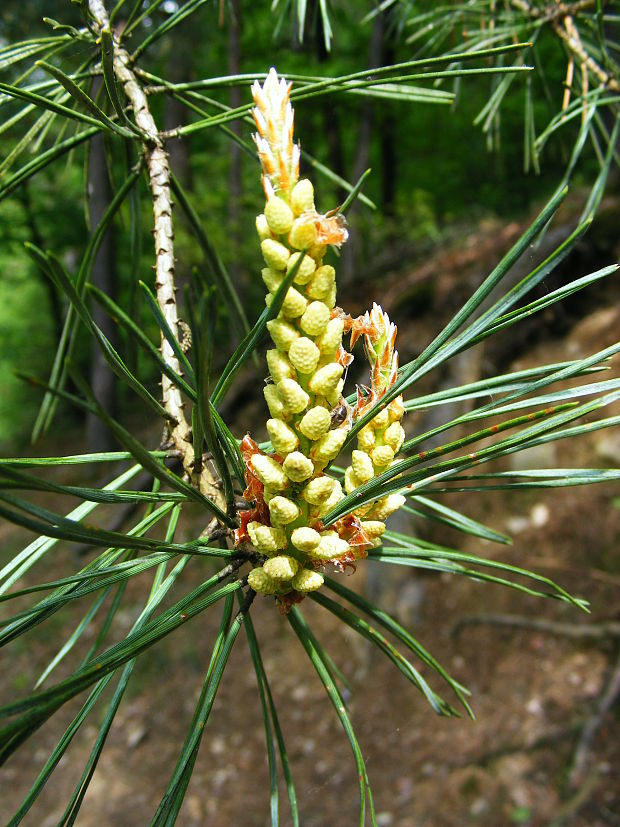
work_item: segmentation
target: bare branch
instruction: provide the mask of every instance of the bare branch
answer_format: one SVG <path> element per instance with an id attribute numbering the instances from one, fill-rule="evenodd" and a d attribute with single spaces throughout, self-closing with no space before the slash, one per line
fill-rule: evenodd
<path id="1" fill-rule="evenodd" d="M 543 7 L 535 7 L 527 0 L 511 0 L 511 6 L 527 15 L 531 18 L 543 23 L 551 23 L 555 33 L 566 45 L 573 57 L 583 66 L 604 86 L 610 90 L 616 92 L 620 91 L 620 85 L 615 77 L 604 70 L 588 53 L 582 44 L 581 39 L 572 18 L 596 7 L 594 0 L 582 0 L 572 3 L 557 2 L 551 5 Z"/>
<path id="2" fill-rule="evenodd" d="M 131 105 L 135 121 L 143 135 L 143 143 L 153 204 L 155 255 L 155 283 L 157 300 L 169 326 L 177 338 L 179 323 L 174 280 L 174 240 L 169 161 L 163 140 L 150 110 L 146 96 L 132 68 L 130 56 L 115 37 L 113 65 L 115 75 Z M 170 440 L 175 451 L 181 458 L 184 469 L 205 494 L 225 510 L 226 504 L 218 480 L 204 462 L 202 466 L 198 480 L 194 465 L 194 454 L 191 436 L 191 429 L 184 412 L 184 402 L 180 391 L 166 375 L 162 375 L 162 394 L 163 404 L 170 417 Z M 110 29 L 110 21 L 103 0 L 88 0 L 94 35 L 100 37 L 102 31 Z M 177 373 L 181 373 L 181 366 L 170 344 L 162 334 L 161 350 L 164 361 Z"/>
<path id="3" fill-rule="evenodd" d="M 527 629 L 580 640 L 596 640 L 620 638 L 620 622 L 609 621 L 605 623 L 590 624 L 565 623 L 508 614 L 505 615 L 486 613 L 461 617 L 451 630 L 451 635 L 457 636 L 465 626 L 476 625 L 488 625 Z"/>
<path id="4" fill-rule="evenodd" d="M 511 0 L 512 7 L 526 14 L 530 17 L 545 22 L 559 19 L 568 15 L 572 16 L 596 8 L 596 0 L 580 0 L 572 3 L 556 2 L 548 6 L 540 7 L 533 6 L 528 0 Z"/>
<path id="5" fill-rule="evenodd" d="M 588 761 L 591 746 L 607 715 L 620 696 L 620 655 L 619 653 L 611 678 L 595 712 L 585 725 L 575 752 L 569 779 L 569 783 L 572 788 L 578 787 L 583 781 Z"/>
<path id="6" fill-rule="evenodd" d="M 558 19 L 553 21 L 553 28 L 557 35 L 566 45 L 571 53 L 579 62 L 583 66 L 604 86 L 610 90 L 616 92 L 620 91 L 620 85 L 616 79 L 602 68 L 587 52 L 583 45 L 577 29 L 571 16 L 567 15 L 561 23 Z"/>

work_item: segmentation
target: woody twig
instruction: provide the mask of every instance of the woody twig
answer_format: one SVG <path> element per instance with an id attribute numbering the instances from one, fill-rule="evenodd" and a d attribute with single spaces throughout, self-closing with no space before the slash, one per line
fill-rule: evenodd
<path id="1" fill-rule="evenodd" d="M 173 334 L 178 337 L 179 322 L 174 279 L 174 240 L 169 161 L 162 136 L 151 113 L 146 96 L 133 69 L 130 55 L 114 37 L 113 67 L 115 75 L 131 107 L 136 124 L 141 131 L 153 206 L 155 254 L 155 285 L 158 304 Z M 180 457 L 185 471 L 199 489 L 222 508 L 226 507 L 219 481 L 208 466 L 202 463 L 199 474 L 195 468 L 195 460 L 191 437 L 191 429 L 184 412 L 184 402 L 180 390 L 166 375 L 162 375 L 162 392 L 163 404 L 169 416 L 169 436 L 174 452 Z M 102 0 L 89 0 L 91 27 L 97 37 L 110 28 L 109 15 Z M 166 364 L 177 373 L 182 373 L 180 364 L 169 342 L 162 334 L 161 351 Z"/>

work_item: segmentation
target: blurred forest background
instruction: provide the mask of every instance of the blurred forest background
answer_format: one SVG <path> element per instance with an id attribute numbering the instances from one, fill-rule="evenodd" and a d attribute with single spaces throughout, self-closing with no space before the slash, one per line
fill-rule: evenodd
<path id="1" fill-rule="evenodd" d="M 375 788 L 380 827 L 451 827 L 510 824 L 597 827 L 620 824 L 618 717 L 612 708 L 618 696 L 619 499 L 616 487 L 603 485 L 580 489 L 499 493 L 474 501 L 453 495 L 448 504 L 517 539 L 504 558 L 546 573 L 593 603 L 593 634 L 583 633 L 569 606 L 528 602 L 508 589 L 479 590 L 463 578 L 446 590 L 446 579 L 394 574 L 388 581 L 376 578 L 370 563 L 361 574 L 367 594 L 379 596 L 473 692 L 478 723 L 435 719 L 422 701 L 340 625 L 308 606 L 308 612 L 355 688 L 351 702 Z M 437 102 L 331 95 L 296 104 L 296 133 L 316 162 L 302 156 L 302 171 L 313 179 L 321 212 L 341 204 L 347 194 L 335 176 L 353 183 L 370 167 L 363 191 L 377 209 L 359 201 L 348 215 L 351 236 L 339 259 L 339 303 L 353 314 L 380 300 L 398 325 L 402 361 L 414 357 L 481 282 L 563 178 L 582 122 L 576 117 L 549 136 L 539 157 L 535 138 L 559 111 L 566 92 L 568 52 L 551 29 L 542 28 L 528 60 L 538 67 L 532 75 L 466 77 L 436 84 Z M 114 449 L 116 445 L 99 423 L 62 404 L 51 433 L 29 445 L 42 394 L 15 375 L 21 370 L 47 379 L 66 308 L 60 295 L 23 249 L 26 241 L 54 251 L 72 269 L 133 158 L 121 156 L 101 137 L 61 158 L 0 203 L 0 450 L 4 455 Z M 162 95 L 158 77 L 180 83 L 247 72 L 247 87 L 221 85 L 205 91 L 214 107 L 249 105 L 251 79 L 274 64 L 281 75 L 334 76 L 431 54 L 433 35 L 408 23 L 423 3 L 332 0 L 329 30 L 320 12 L 325 0 L 308 0 L 303 32 L 288 0 L 270 3 L 210 2 L 150 48 L 140 62 L 156 122 L 165 130 L 201 116 L 205 105 L 188 91 Z M 78 821 L 81 826 L 147 824 L 158 798 L 157 783 L 167 774 L 195 700 L 194 683 L 204 665 L 200 640 L 182 631 L 141 663 L 136 687 L 118 720 Z M 247 144 L 252 127 L 245 119 L 168 142 L 171 164 L 242 296 L 250 324 L 264 307 L 254 222 L 264 203 L 255 155 L 224 134 L 227 129 Z M 266 632 L 265 663 L 283 676 L 275 689 L 300 784 L 304 827 L 349 826 L 356 811 L 355 766 L 348 760 L 346 743 L 335 743 L 333 719 L 323 713 L 324 692 L 269 606 L 255 607 Z M 264 738 L 256 711 L 255 685 L 244 658 L 235 651 L 227 678 L 239 688 L 234 707 L 221 698 L 179 822 L 186 827 L 268 824 Z M 620 325 L 620 290 L 615 277 L 459 358 L 422 392 L 591 352 L 613 343 Z M 153 342 L 160 331 L 136 288 L 137 278 L 152 283 L 152 202 L 144 183 L 137 203 L 123 205 L 97 256 L 92 281 L 133 313 Z M 540 292 L 618 260 L 618 169 L 613 168 L 593 228 Z M 0 5 L 0 45 L 50 33 L 55 19 L 81 26 L 80 10 L 65 0 L 4 0 Z M 157 445 L 161 428 L 131 410 L 129 391 L 117 385 L 83 328 L 75 357 L 106 405 Z M 0 817 L 8 820 L 63 730 L 54 724 L 1 775 Z M 618 435 L 596 436 L 528 456 L 527 467 L 620 465 Z M 83 765 L 95 728 L 83 733 L 26 824 L 54 827 Z M 573 172 L 571 197 L 534 259 L 538 260 L 571 232 L 599 168 L 598 146 L 588 141 Z M 265 420 L 260 382 L 244 371 L 225 406 L 235 436 Z M 48 660 L 57 619 L 32 645 L 15 648 L 21 675 L 6 693 L 30 687 Z M 180 213 L 175 225 L 178 285 L 205 266 L 203 252 Z M 143 36 L 179 9 L 174 0 L 141 6 Z M 0 177 L 9 174 L 16 139 L 8 120 L 0 124 Z M 159 376 L 126 340 L 119 347 L 154 390 Z M 233 350 L 226 310 L 219 315 L 218 368 Z M 454 48 L 467 39 L 470 20 L 461 17 L 437 48 Z M 24 531 L 2 527 L 2 560 L 23 544 Z M 21 152 L 21 163 L 56 136 L 54 125 Z M 544 623 L 540 629 L 522 629 L 513 615 L 529 611 Z M 128 209 L 139 209 L 143 233 L 130 239 Z M 104 312 L 94 318 L 113 343 L 120 334 Z M 448 525 L 437 525 L 433 541 L 460 543 Z M 434 427 L 433 408 L 422 423 L 411 416 L 407 432 Z M 500 630 L 478 618 L 481 611 L 508 618 Z M 188 518 L 180 534 L 190 538 L 203 528 Z M 6 67 L 0 80 L 11 82 L 21 72 L 19 65 Z M 480 551 L 486 542 L 470 536 L 462 548 Z M 487 107 L 497 90 L 505 94 L 497 112 Z M 599 129 L 609 132 L 612 124 L 602 110 Z M 205 618 L 205 639 L 217 629 Z M 80 65 L 79 47 L 72 50 L 74 69 Z M 119 618 L 129 630 L 133 616 Z"/>

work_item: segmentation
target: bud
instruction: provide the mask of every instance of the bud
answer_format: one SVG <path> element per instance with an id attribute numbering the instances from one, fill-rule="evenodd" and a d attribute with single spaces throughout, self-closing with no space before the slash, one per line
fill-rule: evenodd
<path id="1" fill-rule="evenodd" d="M 272 417 L 281 418 L 284 414 L 284 407 L 274 384 L 266 384 L 263 390 L 265 399 Z"/>
<path id="2" fill-rule="evenodd" d="M 298 291 L 294 287 L 290 287 L 287 292 L 282 305 L 281 310 L 282 315 L 288 318 L 296 318 L 302 315 L 308 306 L 308 300 Z"/>
<path id="3" fill-rule="evenodd" d="M 248 584 L 255 592 L 267 595 L 274 595 L 279 589 L 279 583 L 275 580 L 267 575 L 262 566 L 252 569 L 248 575 Z"/>
<path id="4" fill-rule="evenodd" d="M 266 263 L 271 268 L 277 270 L 285 270 L 290 253 L 286 246 L 271 238 L 267 238 L 261 242 L 261 250 Z"/>
<path id="5" fill-rule="evenodd" d="M 320 350 L 322 355 L 327 353 L 331 353 L 335 351 L 341 343 L 344 329 L 344 321 L 339 318 L 334 318 L 329 321 L 324 332 L 316 341 L 316 343 Z"/>
<path id="6" fill-rule="evenodd" d="M 334 361 L 318 370 L 310 380 L 308 386 L 313 393 L 322 396 L 328 396 L 336 387 L 342 375 L 344 370 L 343 366 Z"/>
<path id="7" fill-rule="evenodd" d="M 326 305 L 320 301 L 314 301 L 307 306 L 303 314 L 300 324 L 303 331 L 311 336 L 318 336 L 324 331 L 329 321 L 330 313 Z"/>
<path id="8" fill-rule="evenodd" d="M 289 359 L 299 373 L 304 374 L 308 374 L 313 373 L 319 360 L 320 352 L 318 348 L 311 339 L 304 337 L 300 337 L 293 342 L 289 350 Z"/>
<path id="9" fill-rule="evenodd" d="M 315 243 L 308 249 L 308 253 L 316 262 L 320 263 L 327 251 L 327 245 Z"/>
<path id="10" fill-rule="evenodd" d="M 291 535 L 291 542 L 297 549 L 305 553 L 312 551 L 313 549 L 317 547 L 321 539 L 321 535 L 316 531 L 309 527 L 305 526 L 294 529 Z"/>
<path id="11" fill-rule="evenodd" d="M 315 406 L 306 412 L 299 425 L 299 430 L 307 437 L 312 440 L 317 440 L 330 429 L 331 423 L 331 416 L 329 411 L 325 408 L 321 406 Z"/>
<path id="12" fill-rule="evenodd" d="M 307 412 L 299 424 L 299 429 L 303 435 L 313 440 L 318 439 L 331 428 L 331 413 L 320 405 L 316 405 Z"/>
<path id="13" fill-rule="evenodd" d="M 279 454 L 285 455 L 295 450 L 299 444 L 299 440 L 294 430 L 281 419 L 277 418 L 273 418 L 268 420 L 266 424 L 274 450 Z"/>
<path id="14" fill-rule="evenodd" d="M 363 483 L 356 475 L 353 467 L 349 466 L 345 472 L 344 485 L 346 493 L 349 494 L 357 488 Z"/>
<path id="15" fill-rule="evenodd" d="M 287 378 L 278 383 L 277 387 L 280 398 L 282 401 L 285 411 L 292 414 L 304 411 L 308 404 L 310 399 L 308 395 L 295 380 Z"/>
<path id="16" fill-rule="evenodd" d="M 334 283 L 330 289 L 326 297 L 325 297 L 324 301 L 329 310 L 331 310 L 335 307 L 337 299 L 337 291 Z"/>
<path id="17" fill-rule="evenodd" d="M 281 319 L 273 319 L 267 323 L 267 327 L 272 339 L 279 350 L 287 352 L 292 344 L 300 335 L 293 325 Z"/>
<path id="18" fill-rule="evenodd" d="M 370 425 L 365 425 L 358 433 L 358 445 L 359 449 L 369 454 L 375 443 L 375 435 L 374 431 Z"/>
<path id="19" fill-rule="evenodd" d="M 385 521 L 390 515 L 403 506 L 406 501 L 404 496 L 397 494 L 391 494 L 379 500 L 374 506 L 369 514 L 372 520 Z"/>
<path id="20" fill-rule="evenodd" d="M 371 420 L 371 424 L 375 431 L 381 430 L 381 431 L 385 429 L 389 423 L 389 415 L 387 409 L 383 409 Z"/>
<path id="21" fill-rule="evenodd" d="M 369 521 L 362 521 L 360 525 L 369 538 L 374 539 L 381 536 L 385 532 L 386 528 L 385 523 L 377 520 L 373 520 Z"/>
<path id="22" fill-rule="evenodd" d="M 333 407 L 339 403 L 342 390 L 344 386 L 344 380 L 342 377 L 338 382 L 333 390 L 329 391 L 326 395 L 326 399 L 329 405 Z"/>
<path id="23" fill-rule="evenodd" d="M 268 200 L 264 211 L 265 217 L 272 232 L 277 235 L 282 235 L 289 232 L 293 224 L 294 217 L 293 212 L 287 203 L 281 198 L 274 196 Z"/>
<path id="24" fill-rule="evenodd" d="M 275 293 L 282 282 L 285 274 L 282 271 L 273 269 L 269 267 L 261 269 L 261 276 L 266 286 L 270 293 Z"/>
<path id="25" fill-rule="evenodd" d="M 390 464 L 394 459 L 394 450 L 388 445 L 383 445 L 381 446 L 376 446 L 372 451 L 371 455 L 372 463 L 376 466 L 382 467 Z"/>
<path id="26" fill-rule="evenodd" d="M 337 484 L 336 480 L 326 475 L 314 478 L 310 481 L 305 488 L 302 495 L 305 500 L 311 504 L 317 505 L 324 502 L 329 498 Z"/>
<path id="27" fill-rule="evenodd" d="M 373 511 L 374 505 L 373 503 L 369 503 L 363 506 L 356 507 L 353 513 L 357 516 L 362 518 L 369 515 Z"/>
<path id="28" fill-rule="evenodd" d="M 405 411 L 404 404 L 402 396 L 398 396 L 388 405 L 388 409 L 390 421 L 397 421 L 401 420 L 403 416 Z"/>
<path id="29" fill-rule="evenodd" d="M 299 568 L 299 562 L 289 555 L 279 555 L 266 561 L 263 566 L 264 572 L 270 577 L 277 581 L 290 580 L 297 572 Z"/>
<path id="30" fill-rule="evenodd" d="M 341 485 L 337 482 L 329 497 L 319 508 L 319 516 L 323 516 L 331 511 L 344 497 L 344 493 Z"/>
<path id="31" fill-rule="evenodd" d="M 335 271 L 333 267 L 329 265 L 323 265 L 317 269 L 311 277 L 306 291 L 309 298 L 320 300 L 324 300 L 329 293 L 335 282 Z"/>
<path id="32" fill-rule="evenodd" d="M 274 552 L 280 549 L 286 548 L 288 543 L 285 532 L 281 528 L 265 525 L 255 521 L 248 523 L 247 528 L 252 544 L 257 550 L 265 553 Z"/>
<path id="33" fill-rule="evenodd" d="M 278 495 L 271 498 L 269 502 L 269 509 L 272 522 L 279 525 L 286 525 L 294 521 L 299 515 L 300 511 L 297 505 L 292 501 L 287 498 Z"/>
<path id="34" fill-rule="evenodd" d="M 291 582 L 292 587 L 299 592 L 309 592 L 317 590 L 323 585 L 324 579 L 320 573 L 309 569 L 304 568 L 295 575 Z"/>
<path id="35" fill-rule="evenodd" d="M 313 222 L 298 218 L 294 222 L 288 237 L 288 241 L 292 247 L 298 250 L 307 249 L 316 243 L 317 236 L 317 232 Z"/>
<path id="36" fill-rule="evenodd" d="M 338 429 L 329 431 L 314 444 L 311 450 L 311 456 L 319 465 L 325 465 L 336 457 L 339 453 L 347 437 L 347 431 L 343 429 Z"/>
<path id="37" fill-rule="evenodd" d="M 301 482 L 312 476 L 314 472 L 314 466 L 311 460 L 299 451 L 294 451 L 287 456 L 283 464 L 283 468 L 288 478 L 294 482 Z"/>
<path id="38" fill-rule="evenodd" d="M 316 264 L 312 257 L 308 255 L 305 255 L 294 278 L 294 282 L 297 284 L 305 285 L 312 279 L 316 268 Z M 302 253 L 298 252 L 292 254 L 289 259 L 287 265 L 287 272 L 291 271 L 297 263 L 297 262 L 302 255 Z"/>
<path id="39" fill-rule="evenodd" d="M 314 191 L 312 183 L 309 179 L 300 179 L 294 187 L 291 194 L 291 204 L 294 212 L 298 216 L 307 211 L 314 210 Z"/>
<path id="40" fill-rule="evenodd" d="M 284 354 L 280 351 L 276 349 L 269 349 L 266 354 L 268 368 L 273 379 L 276 384 L 287 378 L 290 379 L 296 376 L 294 368 Z"/>
<path id="41" fill-rule="evenodd" d="M 257 475 L 263 484 L 273 490 L 277 491 L 285 489 L 288 485 L 288 479 L 281 465 L 271 457 L 261 454 L 254 454 L 251 458 L 251 463 Z"/>
<path id="42" fill-rule="evenodd" d="M 366 452 L 358 450 L 353 450 L 352 455 L 352 467 L 356 477 L 362 483 L 367 482 L 374 477 L 374 473 L 373 462 Z"/>
<path id="43" fill-rule="evenodd" d="M 328 561 L 342 556 L 349 550 L 349 546 L 347 542 L 339 537 L 334 532 L 327 535 L 322 536 L 319 545 L 308 554 L 312 559 Z"/>
<path id="44" fill-rule="evenodd" d="M 259 239 L 261 241 L 271 237 L 271 232 L 266 218 L 264 214 L 261 214 L 256 217 L 256 228 Z"/>
<path id="45" fill-rule="evenodd" d="M 405 432 L 398 420 L 389 425 L 384 434 L 384 442 L 391 447 L 396 454 L 399 451 L 405 438 Z"/>

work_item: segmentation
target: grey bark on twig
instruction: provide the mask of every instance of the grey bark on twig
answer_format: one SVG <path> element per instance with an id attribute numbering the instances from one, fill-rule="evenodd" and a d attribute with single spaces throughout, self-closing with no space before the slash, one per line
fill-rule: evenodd
<path id="1" fill-rule="evenodd" d="M 115 75 L 131 106 L 135 122 L 143 134 L 143 144 L 153 205 L 153 217 L 155 252 L 155 285 L 158 304 L 172 332 L 178 337 L 178 311 L 175 293 L 174 266 L 174 239 L 169 159 L 161 136 L 149 107 L 147 98 L 133 70 L 130 56 L 115 38 L 113 64 Z M 205 495 L 209 496 L 221 509 L 226 507 L 222 491 L 207 464 L 202 464 L 200 475 L 195 474 L 191 429 L 184 412 L 185 404 L 180 390 L 166 375 L 162 375 L 162 400 L 169 417 L 170 440 L 182 460 L 185 471 Z M 110 27 L 109 17 L 103 0 L 88 0 L 94 33 L 98 36 Z M 161 352 L 166 363 L 177 373 L 182 373 L 179 362 L 169 342 L 162 335 Z"/>

